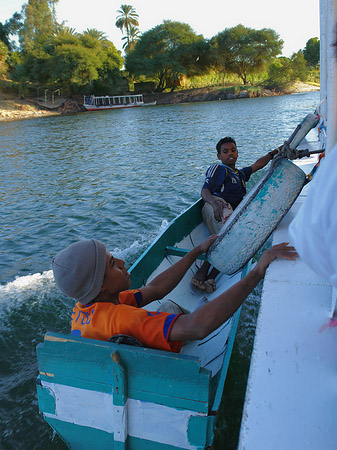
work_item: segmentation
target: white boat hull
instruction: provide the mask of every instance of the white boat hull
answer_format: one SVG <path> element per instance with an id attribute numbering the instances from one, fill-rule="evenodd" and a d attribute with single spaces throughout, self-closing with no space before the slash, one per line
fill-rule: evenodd
<path id="1" fill-rule="evenodd" d="M 132 108 L 139 107 L 152 106 L 156 105 L 156 102 L 152 102 L 150 103 L 128 104 L 122 105 L 99 106 L 83 104 L 85 105 L 83 105 L 87 111 L 99 111 L 106 110 L 119 109 Z"/>

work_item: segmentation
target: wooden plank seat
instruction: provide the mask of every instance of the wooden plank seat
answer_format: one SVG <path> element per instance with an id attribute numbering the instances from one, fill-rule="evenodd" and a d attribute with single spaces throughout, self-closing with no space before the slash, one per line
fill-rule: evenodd
<path id="1" fill-rule="evenodd" d="M 174 246 L 166 246 L 165 249 L 165 255 L 179 256 L 182 257 L 189 253 L 191 249 L 187 249 L 181 248 Z M 205 252 L 196 259 L 203 260 L 207 259 L 206 258 Z"/>

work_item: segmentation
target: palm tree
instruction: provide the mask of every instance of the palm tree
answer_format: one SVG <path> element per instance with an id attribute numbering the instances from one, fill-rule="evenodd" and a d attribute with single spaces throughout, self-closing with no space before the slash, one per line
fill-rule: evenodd
<path id="1" fill-rule="evenodd" d="M 128 35 L 123 37 L 122 40 L 126 40 L 125 41 L 122 47 L 125 51 L 127 53 L 129 53 L 134 47 L 141 33 L 140 32 L 138 28 L 131 25 L 129 30 L 129 34 Z"/>
<path id="2" fill-rule="evenodd" d="M 128 48 L 131 42 L 131 27 L 135 28 L 139 26 L 138 17 L 139 17 L 135 10 L 133 6 L 129 5 L 123 4 L 117 12 L 119 14 L 116 19 L 116 24 L 115 22 L 116 27 L 120 29 L 123 33 L 124 28 L 126 32 L 126 38 L 127 42 L 125 47 Z"/>
<path id="3" fill-rule="evenodd" d="M 102 32 L 94 28 L 91 29 L 87 28 L 87 29 L 83 34 L 91 37 L 95 39 L 100 41 L 104 41 L 108 39 L 107 38 L 103 31 Z"/>
<path id="4" fill-rule="evenodd" d="M 55 31 L 51 34 L 52 39 L 57 38 L 61 38 L 61 39 L 65 38 L 78 37 L 79 34 L 77 33 L 75 28 L 71 28 L 62 24 L 60 25 L 58 25 Z"/>

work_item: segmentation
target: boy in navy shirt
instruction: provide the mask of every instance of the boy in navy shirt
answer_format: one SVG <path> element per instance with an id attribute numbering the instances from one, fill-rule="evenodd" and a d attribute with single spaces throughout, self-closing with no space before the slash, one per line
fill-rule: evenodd
<path id="1" fill-rule="evenodd" d="M 278 152 L 278 149 L 273 150 L 257 160 L 253 165 L 240 169 L 236 169 L 236 163 L 238 156 L 238 152 L 235 140 L 230 137 L 225 137 L 218 142 L 216 146 L 218 158 L 222 164 L 213 164 L 207 169 L 205 181 L 201 191 L 201 195 L 204 201 L 204 205 L 202 209 L 202 216 L 209 229 L 212 234 L 219 234 L 224 223 L 242 200 L 246 193 L 246 183 L 249 179 L 252 173 L 265 167 L 273 158 Z M 199 269 L 192 279 L 192 284 L 199 289 L 209 293 L 215 291 L 215 283 L 214 279 L 219 272 L 213 268 L 209 274 L 210 264 L 206 261 Z"/>

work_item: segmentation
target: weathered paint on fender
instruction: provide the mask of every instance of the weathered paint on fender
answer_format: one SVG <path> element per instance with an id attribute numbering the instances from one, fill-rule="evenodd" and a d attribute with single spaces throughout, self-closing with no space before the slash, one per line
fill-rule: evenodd
<path id="1" fill-rule="evenodd" d="M 290 147 L 295 148 L 297 148 L 309 131 L 315 127 L 316 127 L 319 121 L 319 115 L 315 113 L 311 113 L 313 114 L 308 114 L 302 121 L 299 126 L 300 128 L 294 136 L 290 143 Z"/>
<path id="2" fill-rule="evenodd" d="M 306 174 L 292 162 L 284 158 L 276 158 L 266 174 L 246 196 L 225 224 L 218 238 L 210 248 L 206 256 L 209 262 L 221 272 L 230 275 L 241 269 L 254 255 L 267 239 L 277 226 L 298 196 L 304 184 Z"/>

